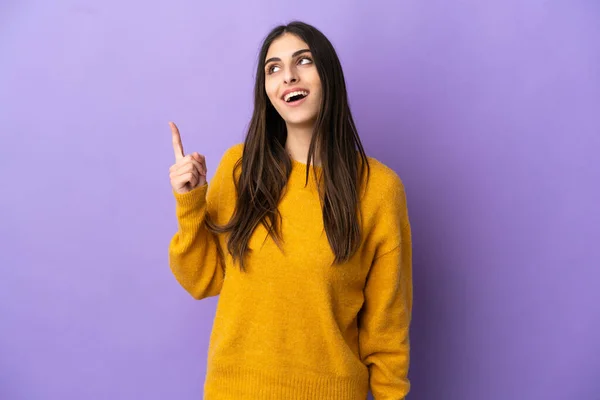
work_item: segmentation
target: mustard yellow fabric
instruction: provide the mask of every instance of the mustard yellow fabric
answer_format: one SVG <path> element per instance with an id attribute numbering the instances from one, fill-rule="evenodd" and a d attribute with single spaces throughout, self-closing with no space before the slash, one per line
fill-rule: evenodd
<path id="1" fill-rule="evenodd" d="M 409 391 L 409 330 L 412 308 L 412 241 L 404 186 L 397 173 L 370 156 L 371 176 L 361 200 L 362 243 L 358 252 L 346 264 L 331 266 L 334 256 L 324 230 L 320 201 L 312 168 L 309 175 L 309 185 L 305 186 L 306 165 L 296 160 L 279 206 L 282 217 L 283 248 L 279 249 L 261 224 L 254 232 L 249 245 L 252 251 L 246 262 L 247 271 L 243 274 L 228 253 L 224 236 L 213 237 L 202 225 L 207 212 L 220 224 L 228 221 L 234 210 L 236 198 L 232 173 L 235 162 L 242 157 L 243 144 L 237 144 L 226 151 L 209 183 L 182 195 L 174 192 L 178 230 L 171 240 L 169 249 L 170 267 L 180 285 L 196 299 L 220 295 L 209 346 L 204 395 L 205 400 L 365 400 L 370 388 L 376 400 L 402 400 Z M 218 246 L 222 248 L 224 268 L 220 267 Z"/>

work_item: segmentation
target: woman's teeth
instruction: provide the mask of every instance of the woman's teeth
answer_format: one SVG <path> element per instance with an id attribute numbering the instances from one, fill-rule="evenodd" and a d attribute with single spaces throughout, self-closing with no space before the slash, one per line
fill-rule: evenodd
<path id="1" fill-rule="evenodd" d="M 292 97 L 296 96 L 300 96 L 304 97 L 308 95 L 308 92 L 306 91 L 296 91 L 286 94 L 285 98 L 283 99 L 287 102 L 289 102 Z"/>

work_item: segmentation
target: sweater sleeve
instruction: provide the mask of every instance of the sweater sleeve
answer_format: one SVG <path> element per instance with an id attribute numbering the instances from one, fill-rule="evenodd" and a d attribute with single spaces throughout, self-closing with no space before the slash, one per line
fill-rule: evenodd
<path id="1" fill-rule="evenodd" d="M 176 202 L 176 214 L 178 225 L 178 229 L 171 240 L 169 248 L 169 262 L 172 273 L 183 288 L 196 300 L 218 295 L 221 290 L 225 273 L 223 269 L 222 251 L 218 238 L 205 227 L 204 222 L 207 212 L 216 222 L 220 194 L 224 179 L 232 172 L 229 160 L 232 150 L 228 150 L 221 160 L 210 183 L 197 187 L 189 192 L 181 194 L 173 191 Z"/>
<path id="2" fill-rule="evenodd" d="M 385 220 L 380 224 L 384 230 L 380 253 L 375 256 L 370 268 L 364 290 L 365 301 L 359 316 L 359 343 L 362 362 L 368 367 L 369 373 L 370 388 L 375 400 L 403 400 L 410 390 L 408 375 L 410 356 L 409 330 L 412 311 L 412 247 L 411 230 L 407 214 L 403 189 L 400 185 L 400 190 L 393 191 L 400 196 L 390 196 L 386 200 Z"/>

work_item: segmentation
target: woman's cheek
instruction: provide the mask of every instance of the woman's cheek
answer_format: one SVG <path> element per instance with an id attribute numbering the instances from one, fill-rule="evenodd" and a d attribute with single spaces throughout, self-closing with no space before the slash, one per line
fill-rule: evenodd
<path id="1" fill-rule="evenodd" d="M 273 88 L 267 87 L 266 91 L 269 99 L 274 106 L 277 106 L 276 92 L 275 91 Z"/>

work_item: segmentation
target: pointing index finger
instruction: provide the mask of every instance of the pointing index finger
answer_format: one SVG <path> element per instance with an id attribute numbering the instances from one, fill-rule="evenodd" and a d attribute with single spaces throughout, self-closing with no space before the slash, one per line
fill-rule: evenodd
<path id="1" fill-rule="evenodd" d="M 184 158 L 184 152 L 180 135 L 179 131 L 177 127 L 174 122 L 169 122 L 170 128 L 171 126 L 172 135 L 172 139 L 173 145 L 176 161 L 180 160 L 180 159 Z"/>

